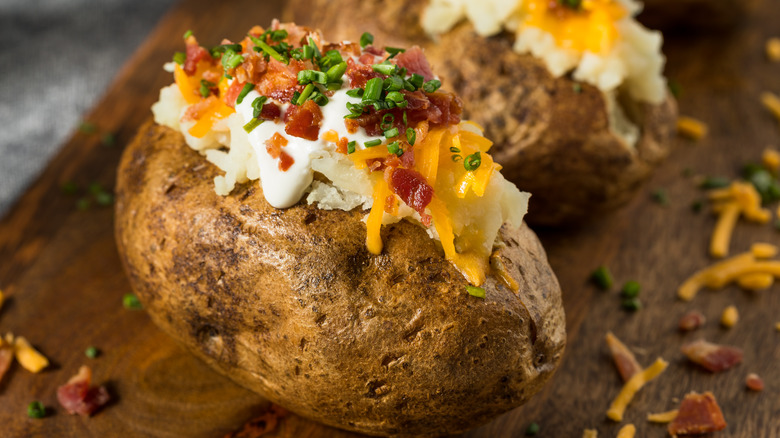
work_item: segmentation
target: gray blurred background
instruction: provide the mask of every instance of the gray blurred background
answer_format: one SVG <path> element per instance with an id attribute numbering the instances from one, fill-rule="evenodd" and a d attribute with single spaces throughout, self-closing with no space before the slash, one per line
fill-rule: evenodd
<path id="1" fill-rule="evenodd" d="M 0 124 L 0 217 L 4 216 L 15 200 L 34 179 L 63 142 L 78 128 L 83 115 L 102 94 L 120 68 L 168 9 L 174 4 L 174 0 L 0 0 Z"/>

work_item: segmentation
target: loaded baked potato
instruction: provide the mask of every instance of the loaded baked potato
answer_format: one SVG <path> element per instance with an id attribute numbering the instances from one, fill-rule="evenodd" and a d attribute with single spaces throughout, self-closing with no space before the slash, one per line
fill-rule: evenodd
<path id="1" fill-rule="evenodd" d="M 561 358 L 565 342 L 565 326 L 559 286 L 536 235 L 520 221 L 528 197 L 503 180 L 486 151 L 490 143 L 452 113 L 448 119 L 414 111 L 414 98 L 456 109 L 457 97 L 435 91 L 435 81 L 405 92 L 404 123 L 417 124 L 405 137 L 396 133 L 381 146 L 369 147 L 335 138 L 324 129 L 335 124 L 331 111 L 342 111 L 345 90 L 371 94 L 371 84 L 417 79 L 395 64 L 425 60 L 414 50 L 387 63 L 388 52 L 374 49 L 370 53 L 354 44 L 330 45 L 309 29 L 275 23 L 268 31 L 254 27 L 240 47 L 228 42 L 206 51 L 189 35 L 186 52 L 173 67 L 176 83 L 164 89 L 153 110 L 157 123 L 147 122 L 123 153 L 117 180 L 116 233 L 120 255 L 132 285 L 154 322 L 219 372 L 297 413 L 332 426 L 375 435 L 439 435 L 465 431 L 525 402 L 552 376 Z M 320 146 L 302 199 L 283 198 L 306 173 L 293 174 L 306 160 L 296 148 Z M 345 88 L 330 74 L 310 88 L 306 78 L 325 68 L 333 49 L 352 61 L 341 72 Z M 392 109 L 375 110 L 372 106 L 353 113 L 364 127 L 345 135 L 363 136 Z M 440 138 L 459 141 L 464 154 L 482 146 L 481 163 L 466 171 L 464 160 L 451 160 L 451 145 Z M 349 192 L 349 182 L 359 180 L 373 185 L 373 203 L 342 204 L 363 194 Z M 453 176 L 469 182 L 462 198 L 448 195 Z M 409 196 L 398 177 L 425 176 Z M 427 152 L 448 151 L 440 160 L 426 160 Z M 426 180 L 433 190 L 423 206 Z M 296 81 L 288 82 L 290 69 L 299 69 Z M 382 100 L 392 92 L 384 89 L 376 95 Z M 388 74 L 371 74 L 373 62 L 376 67 Z M 425 76 L 424 66 L 409 68 Z M 276 150 L 280 137 L 290 142 Z M 367 64 L 349 57 L 356 52 Z M 284 153 L 295 159 L 285 165 Z M 279 61 L 272 54 L 291 56 Z M 260 147 L 253 141 L 262 134 Z"/>
<path id="2" fill-rule="evenodd" d="M 453 89 L 464 101 L 464 115 L 484 127 L 487 137 L 496 142 L 492 152 L 507 179 L 535 196 L 528 215 L 531 224 L 556 225 L 600 217 L 626 203 L 667 154 L 676 119 L 676 104 L 668 95 L 659 69 L 663 67 L 663 58 L 658 51 L 661 36 L 649 35 L 628 18 L 621 26 L 639 41 L 626 44 L 626 51 L 642 66 L 629 66 L 608 56 L 602 64 L 594 63 L 594 69 L 604 73 L 609 65 L 618 64 L 618 69 L 634 70 L 637 81 L 627 74 L 618 88 L 610 74 L 589 75 L 585 67 L 572 73 L 577 62 L 569 63 L 570 51 L 555 52 L 553 44 L 523 41 L 525 54 L 516 52 L 521 39 L 505 29 L 516 25 L 511 14 L 502 14 L 500 9 L 514 2 L 458 0 L 399 1 L 363 0 L 293 0 L 286 3 L 286 18 L 328 28 L 336 38 L 348 38 L 363 28 L 373 33 L 378 44 L 405 46 L 420 45 L 447 89 Z M 575 24 L 569 30 L 585 41 L 589 25 Z M 546 5 L 556 3 L 545 0 L 517 0 L 518 4 L 541 1 Z M 562 6 L 554 14 L 573 15 Z"/>

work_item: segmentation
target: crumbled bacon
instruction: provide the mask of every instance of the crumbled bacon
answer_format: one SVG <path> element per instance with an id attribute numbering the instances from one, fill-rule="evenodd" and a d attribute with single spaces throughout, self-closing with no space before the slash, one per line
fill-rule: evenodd
<path id="1" fill-rule="evenodd" d="M 285 124 L 285 132 L 290 135 L 310 140 L 317 140 L 319 137 L 320 124 L 323 117 L 322 112 L 319 106 L 311 100 L 307 100 L 303 105 L 290 105 L 284 116 Z"/>
<path id="2" fill-rule="evenodd" d="M 680 435 L 703 434 L 718 431 L 723 429 L 727 426 L 721 410 L 714 396 L 710 391 L 703 394 L 693 392 L 686 395 L 681 403 L 677 417 L 669 424 L 668 429 L 669 433 L 674 437 Z"/>
<path id="3" fill-rule="evenodd" d="M 627 381 L 635 374 L 642 371 L 642 367 L 640 366 L 633 353 L 616 337 L 610 332 L 606 335 L 606 340 L 614 362 L 623 381 Z"/>
<path id="4" fill-rule="evenodd" d="M 747 388 L 753 391 L 759 392 L 764 389 L 764 383 L 762 379 L 758 375 L 754 373 L 750 373 L 746 378 L 746 384 Z"/>
<path id="5" fill-rule="evenodd" d="M 196 120 L 200 119 L 213 104 L 217 100 L 216 96 L 211 95 L 207 98 L 203 99 L 196 103 L 187 107 L 183 119 L 186 120 Z"/>
<path id="6" fill-rule="evenodd" d="M 277 159 L 280 157 L 282 150 L 281 148 L 286 146 L 288 144 L 288 140 L 283 136 L 277 132 L 269 139 L 265 142 L 266 146 L 266 150 L 272 158 Z"/>
<path id="7" fill-rule="evenodd" d="M 709 371 L 715 373 L 727 370 L 742 362 L 743 355 L 742 350 L 735 347 L 719 345 L 702 340 L 697 341 L 684 345 L 681 349 L 688 359 L 700 365 Z"/>
<path id="8" fill-rule="evenodd" d="M 186 58 L 183 69 L 186 74 L 191 76 L 196 72 L 198 64 L 202 59 L 210 62 L 214 60 L 205 48 L 199 46 L 196 39 L 190 35 L 186 42 Z"/>
<path id="9" fill-rule="evenodd" d="M 295 91 L 301 91 L 304 87 L 298 84 L 297 76 L 300 71 L 307 69 L 306 63 L 298 60 L 290 60 L 289 64 L 285 64 L 272 58 L 271 58 L 267 66 L 267 71 L 257 83 L 256 90 L 262 95 L 280 101 L 289 102 Z"/>
<path id="10" fill-rule="evenodd" d="M 348 153 L 348 149 L 349 141 L 347 137 L 340 137 L 337 143 L 337 151 L 343 154 L 347 154 Z"/>
<path id="11" fill-rule="evenodd" d="M 430 65 L 421 48 L 417 46 L 414 46 L 404 52 L 400 53 L 395 56 L 396 64 L 400 67 L 406 68 L 410 74 L 415 73 L 422 75 L 426 81 L 433 79 L 434 75 L 431 69 Z"/>
<path id="12" fill-rule="evenodd" d="M 245 82 L 240 82 L 239 80 L 235 80 L 232 84 L 227 90 L 224 97 L 224 100 L 227 105 L 231 107 L 235 107 L 236 101 L 244 86 L 245 86 Z"/>
<path id="13" fill-rule="evenodd" d="M 105 386 L 91 387 L 92 370 L 86 366 L 82 366 L 77 374 L 70 379 L 65 385 L 59 387 L 57 391 L 57 397 L 60 404 L 64 408 L 71 414 L 78 414 L 84 416 L 90 416 L 111 400 Z"/>
<path id="14" fill-rule="evenodd" d="M 2 340 L 0 340 L 0 383 L 3 377 L 10 367 L 14 357 L 14 351 L 13 346 L 8 344 L 4 344 Z"/>
<path id="15" fill-rule="evenodd" d="M 414 170 L 402 168 L 395 168 L 390 175 L 390 187 L 393 193 L 399 196 L 403 202 L 422 215 L 424 215 L 424 209 L 431 201 L 434 191 L 432 187 L 427 182 L 424 176 Z"/>
<path id="16" fill-rule="evenodd" d="M 370 108 L 368 113 L 354 119 L 354 126 L 363 126 L 369 136 L 378 136 L 383 134 L 381 122 L 384 115 L 390 112 L 394 117 L 393 126 L 397 127 L 401 133 L 407 128 L 403 123 L 403 114 L 406 113 L 408 126 L 414 126 L 423 121 L 428 121 L 430 126 L 451 125 L 459 123 L 462 110 L 462 102 L 453 93 L 431 93 L 427 94 L 420 91 L 411 92 L 404 90 L 401 91 L 408 103 L 407 107 L 403 109 L 398 108 L 377 112 Z"/>
<path id="17" fill-rule="evenodd" d="M 366 65 L 363 63 L 357 63 L 351 58 L 346 59 L 347 65 L 346 76 L 350 79 L 350 88 L 363 88 L 368 80 L 374 78 L 382 76 L 373 70 L 370 65 Z"/>
<path id="18" fill-rule="evenodd" d="M 362 50 L 365 52 L 373 55 L 382 57 L 386 53 L 384 49 L 381 49 L 372 45 L 368 45 Z"/>
<path id="19" fill-rule="evenodd" d="M 246 423 L 240 430 L 228 434 L 223 438 L 256 438 L 274 431 L 278 425 L 279 421 L 287 415 L 287 410 L 276 405 L 271 405 L 268 411 Z"/>
<path id="20" fill-rule="evenodd" d="M 239 82 L 244 82 L 259 83 L 267 69 L 268 65 L 263 56 L 254 50 L 251 50 L 246 57 L 244 62 L 236 68 L 233 74 Z"/>
<path id="21" fill-rule="evenodd" d="M 705 316 L 700 312 L 696 310 L 692 310 L 684 315 L 679 321 L 679 330 L 684 331 L 692 331 L 698 328 L 703 325 L 706 320 Z"/>
<path id="22" fill-rule="evenodd" d="M 281 110 L 279 106 L 273 103 L 266 103 L 262 108 L 260 118 L 266 120 L 278 120 L 281 116 Z"/>

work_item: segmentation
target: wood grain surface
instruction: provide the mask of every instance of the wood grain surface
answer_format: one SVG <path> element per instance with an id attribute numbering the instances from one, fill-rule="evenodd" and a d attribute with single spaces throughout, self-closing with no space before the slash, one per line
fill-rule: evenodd
<path id="1" fill-rule="evenodd" d="M 597 428 L 602 436 L 615 436 L 620 425 L 606 419 L 605 410 L 622 385 L 608 357 L 603 338 L 609 329 L 635 349 L 643 366 L 662 356 L 672 363 L 664 375 L 641 391 L 627 411 L 625 420 L 636 424 L 640 437 L 666 436 L 665 427 L 646 422 L 646 413 L 670 410 L 686 392 L 713 390 L 730 425 L 718 437 L 780 437 L 780 334 L 773 326 L 780 318 L 780 297 L 777 286 L 763 293 L 745 293 L 732 286 L 716 292 L 705 291 L 690 304 L 675 300 L 675 289 L 688 275 L 711 262 L 705 252 L 714 217 L 690 211 L 690 203 L 703 197 L 691 178 L 682 177 L 684 168 L 702 174 L 735 177 L 741 164 L 758 160 L 766 145 L 780 145 L 780 126 L 759 104 L 758 95 L 764 90 L 780 91 L 780 65 L 765 61 L 763 42 L 779 33 L 780 11 L 775 0 L 759 0 L 757 8 L 733 33 L 667 35 L 668 75 L 683 86 L 680 112 L 703 120 L 710 125 L 710 135 L 698 144 L 679 139 L 671 155 L 637 199 L 620 212 L 573 230 L 538 230 L 564 291 L 569 344 L 562 366 L 550 384 L 528 404 L 468 433 L 467 437 L 518 437 L 532 421 L 540 424 L 540 437 L 577 437 L 584 428 Z M 117 146 L 103 146 L 99 134 L 76 133 L 0 224 L 0 286 L 9 298 L 0 312 L 0 331 L 23 335 L 52 360 L 52 366 L 36 376 L 15 365 L 0 384 L 0 437 L 96 436 L 221 437 L 267 409 L 269 403 L 208 369 L 153 326 L 143 311 L 124 310 L 121 296 L 131 291 L 116 254 L 111 209 L 95 206 L 83 211 L 75 207 L 93 181 L 112 188 L 120 152 L 144 119 L 160 88 L 172 80 L 160 67 L 181 45 L 183 31 L 193 29 L 204 44 L 216 44 L 224 36 L 237 39 L 254 24 L 265 24 L 280 14 L 281 2 L 185 0 L 170 12 L 127 64 L 87 119 L 104 132 L 116 133 Z M 107 385 L 115 401 L 92 418 L 69 416 L 57 406 L 55 392 L 83 363 L 93 367 L 96 383 Z M 712 375 L 686 363 L 678 349 L 683 343 L 700 337 L 744 348 L 745 363 L 725 373 Z M 355 435 L 328 428 L 289 414 L 269 437 L 346 437 Z M 780 242 L 773 227 L 740 223 L 735 232 L 731 253 L 746 250 L 753 241 Z M 633 314 L 621 310 L 618 286 L 629 279 L 641 282 L 644 308 Z M 612 292 L 600 292 L 586 283 L 589 273 L 599 264 L 608 264 L 618 283 Z M 709 320 L 698 332 L 681 336 L 675 328 L 679 317 L 689 309 L 700 309 Z M 739 308 L 742 320 L 728 331 L 716 323 L 723 308 L 732 303 Z M 27 419 L 25 406 L 36 399 L 51 407 L 45 420 Z M 745 391 L 744 378 L 751 371 L 763 376 L 767 388 L 762 394 Z M 668 207 L 651 202 L 650 193 L 660 187 L 669 194 Z M 84 193 L 74 196 L 61 193 L 65 181 L 76 181 Z M 102 355 L 92 360 L 83 354 L 87 346 L 98 346 Z"/>

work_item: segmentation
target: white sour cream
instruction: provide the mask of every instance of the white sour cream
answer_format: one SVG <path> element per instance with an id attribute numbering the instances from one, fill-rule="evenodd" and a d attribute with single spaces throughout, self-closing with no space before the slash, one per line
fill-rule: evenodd
<path id="1" fill-rule="evenodd" d="M 314 141 L 289 135 L 285 131 L 285 124 L 281 119 L 279 122 L 265 121 L 249 133 L 248 137 L 257 158 L 260 171 L 260 179 L 266 200 L 275 208 L 286 208 L 295 204 L 300 200 L 313 179 L 312 161 L 325 152 L 335 150 L 335 145 L 320 138 Z M 320 127 L 320 136 L 331 130 L 335 131 L 340 138 L 345 137 L 352 141 L 357 141 L 357 150 L 363 149 L 366 141 L 382 137 L 369 137 L 361 126 L 356 133 L 348 133 L 344 117 L 349 114 L 346 103 L 359 103 L 361 98 L 354 98 L 347 95 L 348 87 L 343 87 L 331 96 L 328 103 L 320 108 L 323 116 Z M 289 142 L 282 150 L 294 159 L 294 163 L 285 171 L 279 170 L 279 160 L 270 156 L 266 149 L 266 142 L 277 133 Z M 254 90 L 246 95 L 241 104 L 236 104 L 236 110 L 241 116 L 245 125 L 253 118 L 252 102 L 261 95 Z M 283 115 L 289 105 L 271 99 L 267 102 L 279 105 Z"/>

